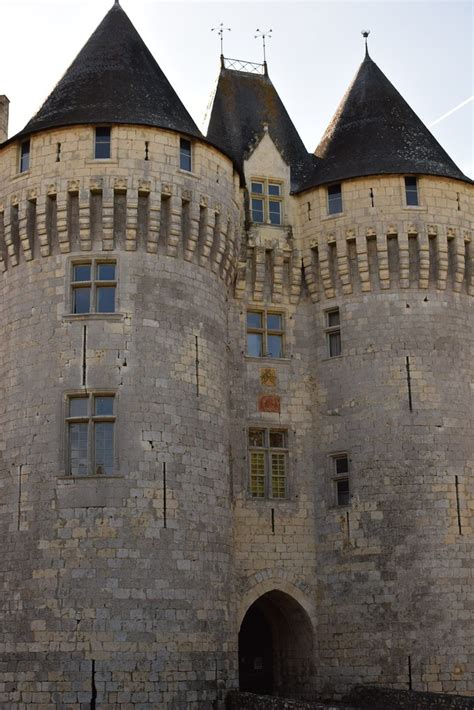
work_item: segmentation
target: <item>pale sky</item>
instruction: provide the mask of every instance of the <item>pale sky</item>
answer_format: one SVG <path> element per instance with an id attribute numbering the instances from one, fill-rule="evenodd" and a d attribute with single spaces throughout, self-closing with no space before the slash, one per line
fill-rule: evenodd
<path id="1" fill-rule="evenodd" d="M 221 22 L 232 30 L 225 35 L 224 54 L 229 57 L 262 62 L 261 42 L 254 38 L 256 28 L 274 30 L 267 46 L 269 74 L 308 150 L 314 150 L 364 56 L 362 29 L 370 29 L 369 48 L 371 56 L 424 122 L 447 151 L 463 172 L 474 178 L 474 79 L 474 54 L 472 39 L 474 32 L 474 3 L 458 0 L 417 2 L 412 0 L 351 2 L 302 0 L 287 2 L 254 1 L 220 2 L 137 0 L 121 0 L 122 5 L 192 116 L 200 128 L 219 72 L 219 40 L 210 30 Z M 111 6 L 114 0 L 0 0 L 1 41 L 0 46 L 0 94 L 5 93 L 10 99 L 10 136 L 19 131 L 34 114 Z"/>

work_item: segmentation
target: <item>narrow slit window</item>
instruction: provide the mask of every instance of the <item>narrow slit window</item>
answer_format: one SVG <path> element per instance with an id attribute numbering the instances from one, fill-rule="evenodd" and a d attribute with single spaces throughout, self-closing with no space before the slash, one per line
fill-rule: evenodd
<path id="1" fill-rule="evenodd" d="M 326 311 L 326 330 L 325 328 L 326 335 L 327 353 L 329 358 L 341 356 L 342 352 L 341 328 L 339 307 Z"/>
<path id="2" fill-rule="evenodd" d="M 349 462 L 348 455 L 344 453 L 332 455 L 332 465 L 333 471 L 332 473 L 336 504 L 340 506 L 346 506 L 350 504 L 350 490 L 349 467 Z"/>
<path id="3" fill-rule="evenodd" d="M 110 127 L 97 127 L 95 130 L 95 140 L 94 159 L 110 159 L 111 155 L 111 131 Z"/>
<path id="4" fill-rule="evenodd" d="M 419 201 L 417 179 L 417 177 L 405 177 L 405 186 L 406 206 L 419 206 Z"/>
<path id="5" fill-rule="evenodd" d="M 192 148 L 191 141 L 187 139 L 181 138 L 180 141 L 180 169 L 190 172 L 192 171 Z"/>
<path id="6" fill-rule="evenodd" d="M 28 171 L 30 167 L 30 140 L 26 140 L 21 143 L 20 150 L 20 163 L 19 168 L 21 173 Z"/>
<path id="7" fill-rule="evenodd" d="M 342 196 L 342 189 L 340 183 L 328 187 L 327 191 L 328 207 L 328 215 L 342 213 L 343 209 Z"/>

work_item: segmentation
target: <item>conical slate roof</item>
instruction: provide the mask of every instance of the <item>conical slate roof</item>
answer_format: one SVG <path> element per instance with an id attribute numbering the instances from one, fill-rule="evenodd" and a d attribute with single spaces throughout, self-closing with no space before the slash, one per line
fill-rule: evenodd
<path id="1" fill-rule="evenodd" d="M 160 127 L 200 137 L 201 133 L 117 0 L 35 116 L 30 121 L 17 137 L 49 128 L 78 124 L 136 124 Z"/>
<path id="2" fill-rule="evenodd" d="M 312 157 L 308 153 L 277 92 L 268 75 L 257 74 L 238 70 L 222 68 L 220 74 L 211 113 L 207 135 L 207 139 L 231 157 L 243 176 L 243 162 L 267 130 L 286 163 L 291 166 L 292 182 L 295 187 L 308 173 L 308 165 L 312 165 Z"/>
<path id="3" fill-rule="evenodd" d="M 423 123 L 379 68 L 367 54 L 315 152 L 318 159 L 312 178 L 305 184 L 303 189 L 313 186 L 361 176 L 399 173 L 436 175 L 470 181 L 459 169 Z"/>

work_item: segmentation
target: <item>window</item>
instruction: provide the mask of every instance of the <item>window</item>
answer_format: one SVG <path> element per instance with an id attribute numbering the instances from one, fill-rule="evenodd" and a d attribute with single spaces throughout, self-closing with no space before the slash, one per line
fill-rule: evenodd
<path id="1" fill-rule="evenodd" d="M 416 177 L 405 177 L 405 186 L 406 206 L 418 206 L 419 204 L 418 194 L 417 179 Z"/>
<path id="2" fill-rule="evenodd" d="M 283 358 L 283 314 L 277 312 L 249 310 L 246 317 L 247 327 L 247 355 L 255 357 L 264 357 Z"/>
<path id="3" fill-rule="evenodd" d="M 282 225 L 282 184 L 275 181 L 269 180 L 252 179 L 251 184 L 251 203 L 252 221 L 256 223 L 265 224 L 278 225 Z"/>
<path id="4" fill-rule="evenodd" d="M 28 171 L 30 166 L 30 140 L 26 140 L 21 143 L 20 150 L 20 164 L 19 168 L 21 173 Z"/>
<path id="5" fill-rule="evenodd" d="M 326 320 L 326 331 L 327 351 L 329 357 L 335 357 L 340 356 L 342 352 L 340 322 L 340 313 L 339 308 L 335 308 L 325 312 Z"/>
<path id="6" fill-rule="evenodd" d="M 115 423 L 114 396 L 109 394 L 94 394 L 88 395 L 69 396 L 67 404 L 68 471 L 69 475 L 77 476 L 114 474 L 114 429 Z"/>
<path id="7" fill-rule="evenodd" d="M 251 428 L 249 432 L 250 482 L 250 495 L 255 498 L 274 498 L 279 499 L 287 497 L 287 460 L 288 456 L 287 441 L 287 432 L 283 430 Z"/>
<path id="8" fill-rule="evenodd" d="M 96 260 L 72 263 L 71 300 L 72 313 L 76 314 L 99 313 L 114 313 L 116 308 L 116 263 Z"/>
<path id="9" fill-rule="evenodd" d="M 350 504 L 349 468 L 348 454 L 337 454 L 332 456 L 332 464 L 333 470 L 332 474 L 335 490 L 335 497 L 337 505 L 346 506 Z"/>
<path id="10" fill-rule="evenodd" d="M 328 215 L 342 213 L 343 209 L 342 200 L 342 195 L 341 184 L 340 183 L 328 187 L 327 191 L 328 201 Z"/>
<path id="11" fill-rule="evenodd" d="M 110 159 L 111 155 L 111 131 L 110 127 L 97 127 L 95 130 L 95 142 L 94 159 Z"/>
<path id="12" fill-rule="evenodd" d="M 180 169 L 191 172 L 192 170 L 192 148 L 191 141 L 187 139 L 181 138 L 180 141 Z"/>

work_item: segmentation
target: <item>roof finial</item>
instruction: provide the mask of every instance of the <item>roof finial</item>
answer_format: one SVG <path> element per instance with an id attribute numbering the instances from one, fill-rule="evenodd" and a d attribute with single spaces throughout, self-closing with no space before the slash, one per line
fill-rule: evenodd
<path id="1" fill-rule="evenodd" d="M 265 75 L 267 74 L 266 50 L 266 38 L 271 39 L 272 33 L 272 28 L 266 31 L 262 31 L 257 28 L 255 38 L 261 37 L 263 44 L 263 57 L 264 61 Z"/>
<path id="2" fill-rule="evenodd" d="M 368 48 L 368 37 L 370 34 L 370 30 L 362 30 L 361 33 L 364 38 L 365 42 L 365 57 L 367 58 L 369 57 Z"/>
<path id="3" fill-rule="evenodd" d="M 114 5 L 120 5 L 120 0 L 114 0 Z"/>
<path id="4" fill-rule="evenodd" d="M 225 31 L 231 31 L 231 28 L 225 27 L 224 26 L 222 22 L 221 22 L 218 27 L 210 29 L 212 30 L 210 31 L 216 31 L 220 38 L 220 50 L 221 64 L 222 68 L 224 68 L 224 64 L 223 41 L 223 36 Z"/>

